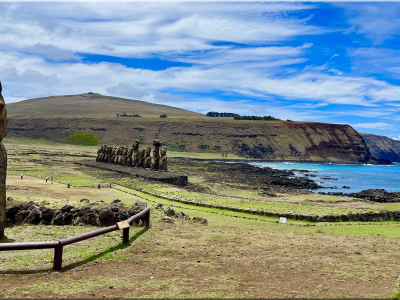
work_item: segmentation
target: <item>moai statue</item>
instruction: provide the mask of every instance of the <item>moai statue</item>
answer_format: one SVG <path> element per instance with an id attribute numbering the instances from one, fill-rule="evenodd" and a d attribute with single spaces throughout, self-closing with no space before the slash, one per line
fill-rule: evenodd
<path id="1" fill-rule="evenodd" d="M 109 163 L 111 162 L 112 150 L 114 148 L 110 147 L 107 147 L 106 162 Z"/>
<path id="2" fill-rule="evenodd" d="M 139 140 L 136 140 L 132 146 L 133 151 L 132 156 L 132 166 L 134 167 L 138 167 L 139 165 L 139 156 L 140 158 L 139 151 Z"/>
<path id="3" fill-rule="evenodd" d="M 117 148 L 115 147 L 113 147 L 112 150 L 111 161 L 109 162 L 114 164 L 115 162 L 116 157 L 117 159 Z"/>
<path id="4" fill-rule="evenodd" d="M 126 166 L 132 166 L 132 160 L 133 148 L 133 144 L 132 147 L 128 150 L 127 155 L 126 162 Z"/>
<path id="5" fill-rule="evenodd" d="M 125 147 L 123 149 L 122 156 L 121 165 L 125 166 L 127 165 L 128 153 L 129 149 Z"/>
<path id="6" fill-rule="evenodd" d="M 7 114 L 4 100 L 2 96 L 2 86 L 0 81 L 0 240 L 4 236 L 4 232 L 6 224 L 6 179 L 7 159 L 7 155 L 6 150 L 4 146 L 1 142 L 3 138 L 7 135 Z"/>
<path id="7" fill-rule="evenodd" d="M 102 148 L 102 152 L 100 156 L 100 162 L 103 162 L 106 154 L 107 145 L 104 145 Z"/>
<path id="8" fill-rule="evenodd" d="M 151 149 L 152 148 L 148 147 L 145 152 L 144 167 L 145 168 L 151 168 Z"/>
<path id="9" fill-rule="evenodd" d="M 138 167 L 143 167 L 144 169 L 145 165 L 144 166 L 145 159 L 145 151 L 146 151 L 145 149 L 141 149 L 139 152 Z"/>
<path id="10" fill-rule="evenodd" d="M 167 171 L 167 147 L 164 146 L 161 150 L 160 153 L 160 157 L 159 170 L 162 171 Z"/>
<path id="11" fill-rule="evenodd" d="M 103 147 L 100 147 L 97 152 L 96 161 L 97 162 L 101 161 L 101 158 L 100 158 L 103 151 Z"/>
<path id="12" fill-rule="evenodd" d="M 117 157 L 115 163 L 116 164 L 120 165 L 122 164 L 122 160 L 123 148 L 121 147 L 119 147 L 117 151 Z"/>
<path id="13" fill-rule="evenodd" d="M 153 140 L 154 149 L 153 150 L 153 156 L 151 162 L 151 169 L 156 170 L 160 169 L 159 168 L 159 166 L 160 158 L 159 149 L 161 145 L 161 143 L 157 140 Z"/>

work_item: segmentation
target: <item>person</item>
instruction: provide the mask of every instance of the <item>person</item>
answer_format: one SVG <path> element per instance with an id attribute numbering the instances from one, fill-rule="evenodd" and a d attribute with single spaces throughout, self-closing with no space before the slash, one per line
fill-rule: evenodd
<path id="1" fill-rule="evenodd" d="M 68 181 L 68 188 L 70 188 L 70 181 Z"/>
<path id="2" fill-rule="evenodd" d="M 48 181 L 48 176 L 46 176 L 46 184 Z"/>
<path id="3" fill-rule="evenodd" d="M 51 182 L 53 185 L 53 174 L 51 177 Z"/>
<path id="4" fill-rule="evenodd" d="M 23 178 L 24 174 L 22 172 L 21 174 L 21 180 L 23 180 Z"/>
<path id="5" fill-rule="evenodd" d="M 102 188 L 101 187 L 100 183 L 99 185 L 98 183 L 98 189 Z"/>

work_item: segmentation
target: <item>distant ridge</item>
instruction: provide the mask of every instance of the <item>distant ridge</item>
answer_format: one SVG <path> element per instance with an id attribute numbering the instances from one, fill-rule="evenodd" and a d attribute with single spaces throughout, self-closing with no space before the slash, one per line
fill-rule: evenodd
<path id="1" fill-rule="evenodd" d="M 125 113 L 129 115 L 137 114 L 143 117 L 158 117 L 164 113 L 169 117 L 175 117 L 192 118 L 205 117 L 205 115 L 198 113 L 186 110 L 165 105 L 155 104 L 143 101 L 107 96 L 96 94 L 79 94 L 77 95 L 55 96 L 31 99 L 9 104 L 7 104 L 7 111 L 9 116 L 17 115 L 30 116 L 78 116 L 109 117 L 117 117 L 117 114 Z"/>

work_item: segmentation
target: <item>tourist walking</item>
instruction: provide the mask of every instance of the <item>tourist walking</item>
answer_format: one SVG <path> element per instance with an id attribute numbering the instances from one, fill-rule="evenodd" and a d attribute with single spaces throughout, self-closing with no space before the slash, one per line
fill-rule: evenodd
<path id="1" fill-rule="evenodd" d="M 50 177 L 46 176 L 46 184 L 48 182 L 48 178 Z"/>
<path id="2" fill-rule="evenodd" d="M 23 180 L 23 178 L 24 174 L 22 172 L 21 174 L 21 180 Z"/>
<path id="3" fill-rule="evenodd" d="M 68 181 L 68 188 L 70 188 L 70 181 Z"/>

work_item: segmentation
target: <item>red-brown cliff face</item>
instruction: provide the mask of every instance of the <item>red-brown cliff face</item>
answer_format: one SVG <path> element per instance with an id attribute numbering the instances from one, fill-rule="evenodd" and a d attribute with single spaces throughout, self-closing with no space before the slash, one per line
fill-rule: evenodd
<path id="1" fill-rule="evenodd" d="M 321 123 L 303 122 L 261 121 L 228 120 L 220 118 L 174 118 L 168 119 L 150 118 L 37 118 L 13 117 L 9 119 L 9 135 L 36 138 L 43 138 L 64 143 L 69 136 L 77 132 L 92 132 L 101 139 L 102 143 L 110 145 L 129 145 L 137 138 L 144 140 L 141 144 L 150 145 L 152 140 L 156 138 L 165 143 L 171 151 L 210 152 L 218 153 L 224 150 L 244 157 L 268 160 L 286 160 L 349 163 L 375 163 L 374 159 L 360 134 L 348 125 L 341 125 Z"/>

